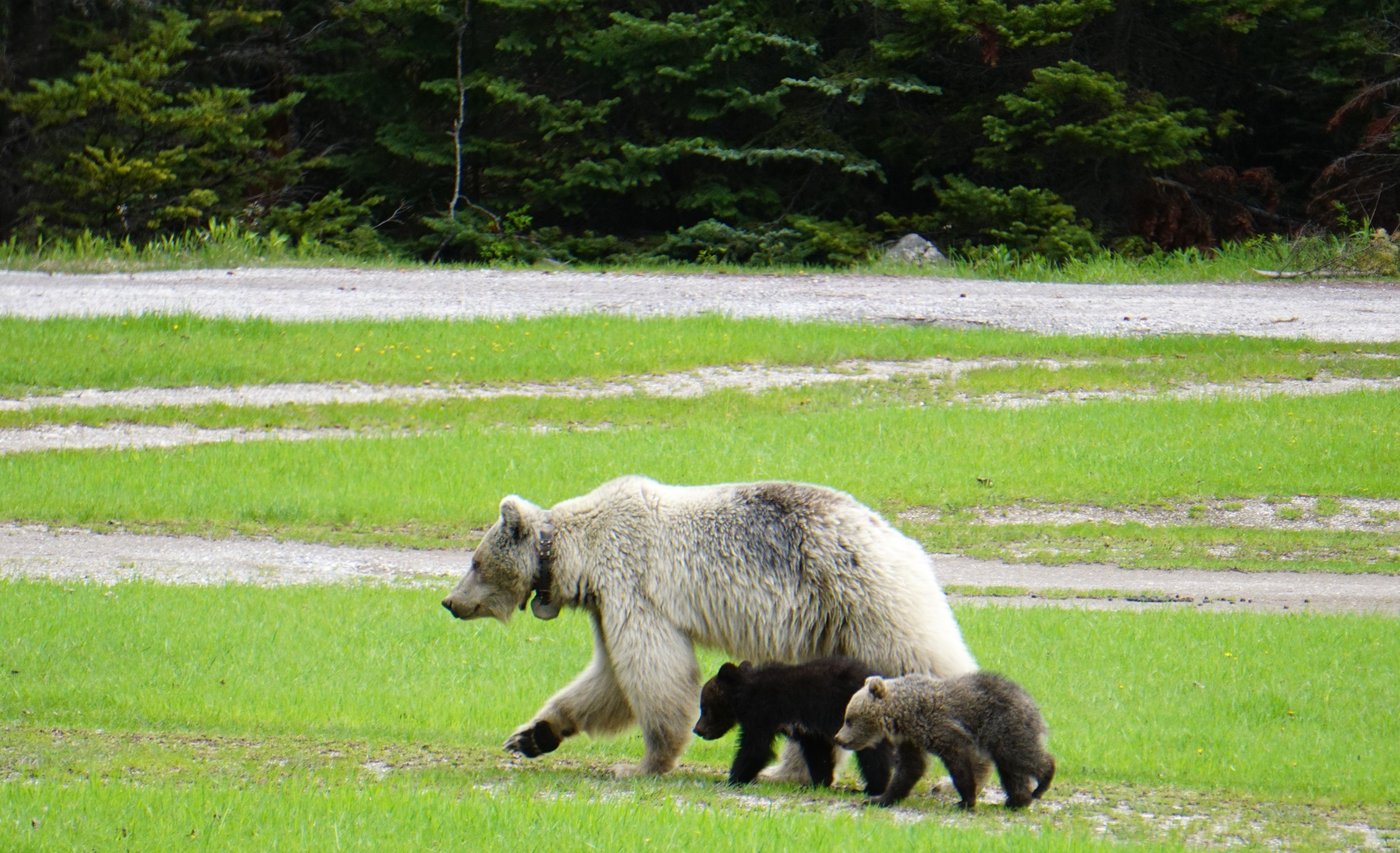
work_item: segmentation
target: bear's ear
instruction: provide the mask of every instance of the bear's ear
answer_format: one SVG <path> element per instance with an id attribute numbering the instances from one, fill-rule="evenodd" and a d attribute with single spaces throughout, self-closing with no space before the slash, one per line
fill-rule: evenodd
<path id="1" fill-rule="evenodd" d="M 870 676 L 866 681 L 865 686 L 871 695 L 877 699 L 884 699 L 887 695 L 888 689 L 884 679 L 879 676 Z"/>
<path id="2" fill-rule="evenodd" d="M 723 683 L 737 683 L 742 680 L 743 672 L 741 666 L 737 666 L 731 662 L 726 662 L 720 668 L 716 676 L 719 681 Z"/>
<path id="3" fill-rule="evenodd" d="M 742 671 L 747 672 L 753 668 L 752 662 L 745 660 L 740 663 L 739 668 Z"/>
<path id="4" fill-rule="evenodd" d="M 524 503 L 517 497 L 513 495 L 503 498 L 500 505 L 501 523 L 502 531 L 513 541 L 520 541 L 528 536 L 521 504 Z"/>

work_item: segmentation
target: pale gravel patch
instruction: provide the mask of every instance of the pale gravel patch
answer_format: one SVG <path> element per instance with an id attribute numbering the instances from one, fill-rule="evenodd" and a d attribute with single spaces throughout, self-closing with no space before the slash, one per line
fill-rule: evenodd
<path id="1" fill-rule="evenodd" d="M 34 525 L 0 524 L 0 578 L 30 577 L 62 581 L 111 584 L 135 580 L 181 585 L 213 585 L 236 583 L 269 586 L 371 582 L 410 586 L 447 587 L 468 569 L 470 552 L 348 547 L 236 537 L 215 540 L 196 537 L 123 533 L 98 533 L 77 529 L 55 529 Z"/>
<path id="2" fill-rule="evenodd" d="M 1047 333 L 1123 336 L 1170 334 L 1230 334 L 1343 341 L 1400 341 L 1400 303 L 1395 282 L 1277 281 L 1262 283 L 1148 285 L 1037 283 L 858 274 L 787 275 L 632 273 L 471 269 L 236 269 L 102 274 L 54 274 L 26 271 L 0 271 L 0 313 L 26 317 L 85 316 L 188 312 L 217 317 L 259 317 L 292 321 L 347 318 L 497 318 L 592 313 L 647 317 L 707 314 L 846 322 L 903 322 L 960 327 L 997 327 Z"/>
<path id="3" fill-rule="evenodd" d="M 1035 394 L 1000 392 L 982 395 L 958 394 L 953 397 L 955 402 L 997 408 L 1021 408 L 1059 403 L 1083 403 L 1095 401 L 1139 401 L 1159 399 L 1196 400 L 1225 397 L 1257 399 L 1275 395 L 1302 397 L 1332 395 L 1362 390 L 1380 392 L 1400 389 L 1400 376 L 1385 378 L 1323 377 L 1314 379 L 1248 380 L 1235 383 L 1189 383 L 1162 390 L 1058 390 Z"/>
<path id="4" fill-rule="evenodd" d="M 348 547 L 233 537 L 222 539 L 49 528 L 38 525 L 0 524 L 0 578 L 28 578 L 109 584 L 142 579 L 167 584 L 210 585 L 237 583 L 273 586 L 308 584 L 377 583 L 433 589 L 445 593 L 470 564 L 470 551 Z M 1142 603 L 1129 600 L 1133 592 L 1173 595 L 1176 604 L 1273 611 L 1374 612 L 1400 615 L 1400 578 L 1382 575 L 1184 570 L 1132 570 L 1100 565 L 1030 566 L 936 554 L 933 561 L 940 581 L 945 585 L 978 587 L 1009 586 L 1030 590 L 1122 590 L 1128 594 L 1123 600 L 1071 599 L 1080 607 L 1137 608 Z M 998 603 L 1064 606 L 1065 599 L 1020 598 L 996 597 Z"/>
<path id="5" fill-rule="evenodd" d="M 970 511 L 975 523 L 992 525 L 1039 524 L 1063 526 L 1082 523 L 1137 524 L 1150 527 L 1203 526 L 1307 531 L 1312 530 L 1392 533 L 1400 532 L 1400 499 L 1341 497 L 1326 498 L 1337 510 L 1318 513 L 1319 497 L 1300 495 L 1285 500 L 1271 501 L 1256 499 L 1214 499 L 1173 506 L 1117 507 L 1110 508 L 1082 505 L 1023 504 L 976 508 Z M 943 514 L 931 508 L 913 508 L 900 513 L 900 520 L 918 523 L 941 520 Z"/>
<path id="6" fill-rule="evenodd" d="M 121 424 L 98 427 L 69 424 L 65 425 L 51 424 L 22 429 L 0 429 L 0 455 L 57 450 L 103 449 L 110 450 L 161 448 L 216 443 L 240 443 L 254 441 L 300 441 L 353 438 L 359 434 L 354 431 L 343 429 L 293 429 L 253 430 L 238 428 L 199 428 L 186 425 L 155 425 Z"/>
<path id="7" fill-rule="evenodd" d="M 369 759 L 358 766 L 374 775 L 377 779 L 382 780 L 388 776 L 395 768 L 387 762 L 377 759 Z"/>
<path id="8" fill-rule="evenodd" d="M 1058 565 L 1012 564 L 939 553 L 933 559 L 940 582 L 948 586 L 979 588 L 1004 587 L 1029 591 L 1033 596 L 982 596 L 971 592 L 967 597 L 980 603 L 1072 607 L 1079 609 L 1142 609 L 1189 606 L 1204 609 L 1370 613 L 1400 616 L 1400 576 L 1377 574 L 1348 574 L 1313 572 L 1245 572 L 1226 570 L 1177 569 L 1127 569 L 1105 564 L 1076 564 Z M 1065 590 L 1092 593 L 1093 597 L 1064 598 Z M 1118 598 L 1101 598 L 1105 589 L 1117 592 Z M 1049 598 L 1035 597 L 1034 593 L 1057 593 Z"/>
<path id="9" fill-rule="evenodd" d="M 29 411 L 48 407 L 71 408 L 119 407 L 142 408 L 217 405 L 262 407 L 291 404 L 316 405 L 494 399 L 505 397 L 554 397 L 570 399 L 609 398 L 635 395 L 689 399 L 728 389 L 755 393 L 771 389 L 861 380 L 888 381 L 897 377 L 955 377 L 968 371 L 986 368 L 1028 366 L 1057 369 L 1067 366 L 1089 366 L 1093 361 L 1058 361 L 1047 359 L 981 359 L 956 361 L 936 357 L 919 360 L 847 360 L 827 367 L 742 365 L 709 367 L 664 374 L 651 374 L 593 382 L 587 381 L 389 386 L 350 382 L 318 383 L 289 383 L 217 388 L 213 387 L 137 388 L 115 390 L 89 389 L 0 400 L 0 411 Z"/>

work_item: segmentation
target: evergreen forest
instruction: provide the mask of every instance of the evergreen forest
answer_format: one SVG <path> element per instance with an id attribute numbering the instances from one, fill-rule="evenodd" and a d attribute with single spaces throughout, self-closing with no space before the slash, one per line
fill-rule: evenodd
<path id="1" fill-rule="evenodd" d="M 89 235 L 140 244 L 221 224 L 352 254 L 469 262 L 674 260 L 845 265 L 863 259 L 872 245 L 913 230 L 952 252 L 991 246 L 1052 259 L 1105 248 L 1129 254 L 1351 228 L 1400 226 L 1400 0 L 632 0 L 6 0 L 0 7 L 0 240 L 26 244 Z"/>

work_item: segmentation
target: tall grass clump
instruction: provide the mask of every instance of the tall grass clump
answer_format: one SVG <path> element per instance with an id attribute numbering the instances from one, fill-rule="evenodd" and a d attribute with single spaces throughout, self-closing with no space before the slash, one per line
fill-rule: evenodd
<path id="1" fill-rule="evenodd" d="M 16 234 L 0 244 L 0 269 L 60 272 L 104 272 L 191 268 L 281 266 L 363 266 L 366 262 L 393 263 L 393 256 L 356 256 L 309 239 L 295 240 L 275 231 L 264 234 L 245 229 L 235 221 L 211 220 L 204 228 L 188 230 L 178 234 L 168 234 L 140 243 L 85 231 L 70 238 L 37 236 L 31 241 L 21 241 Z"/>

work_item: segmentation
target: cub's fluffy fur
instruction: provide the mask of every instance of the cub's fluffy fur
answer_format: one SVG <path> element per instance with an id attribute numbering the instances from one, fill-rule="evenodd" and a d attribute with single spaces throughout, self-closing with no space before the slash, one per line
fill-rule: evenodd
<path id="1" fill-rule="evenodd" d="M 885 807 L 905 799 L 926 769 L 926 751 L 937 754 L 948 770 L 961 799 L 959 806 L 971 811 L 994 763 L 1011 808 L 1022 808 L 1046 791 L 1055 773 L 1055 760 L 1044 748 L 1046 725 L 1033 699 L 1013 681 L 994 673 L 981 672 L 948 679 L 916 674 L 893 679 L 871 677 L 851 699 L 835 743 L 848 749 L 861 749 L 888 737 L 897 749 L 895 776 L 877 802 Z"/>
<path id="2" fill-rule="evenodd" d="M 701 716 L 693 731 L 703 739 L 719 739 L 736 725 L 740 726 L 739 745 L 728 777 L 732 785 L 751 783 L 773 754 L 773 741 L 779 733 L 785 734 L 798 744 L 814 785 L 829 787 L 833 782 L 835 763 L 834 736 L 841 727 L 848 700 L 875 671 L 863 663 L 845 657 L 829 657 L 796 665 L 772 664 L 755 667 L 747 661 L 737 666 L 726 662 L 701 690 Z M 868 794 L 879 795 L 888 785 L 893 749 L 889 741 L 881 740 L 857 752 L 857 759 Z"/>
<path id="3" fill-rule="evenodd" d="M 847 494 L 819 486 L 778 482 L 680 487 L 640 477 L 624 477 L 546 510 L 514 495 L 501 500 L 500 515 L 473 554 L 470 569 L 442 604 L 458 619 L 508 618 L 528 601 L 536 618 L 553 618 L 565 607 L 587 612 L 595 639 L 592 661 L 573 681 L 559 690 L 506 741 L 506 749 L 531 757 L 553 750 L 578 733 L 606 734 L 636 723 L 641 729 L 646 752 L 639 766 L 618 768 L 619 773 L 665 773 L 675 766 L 696 722 L 701 679 L 694 646 L 720 648 L 732 659 L 798 662 L 833 655 L 852 656 L 892 675 L 923 671 L 949 677 L 977 669 L 936 578 L 933 562 L 920 546 Z"/>

